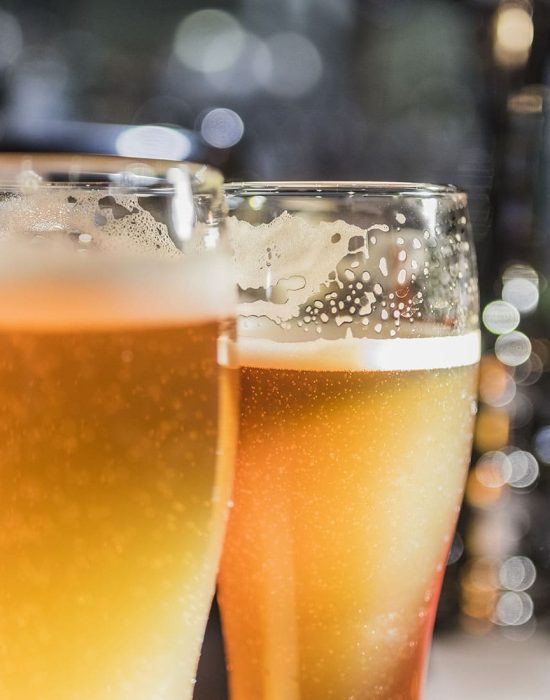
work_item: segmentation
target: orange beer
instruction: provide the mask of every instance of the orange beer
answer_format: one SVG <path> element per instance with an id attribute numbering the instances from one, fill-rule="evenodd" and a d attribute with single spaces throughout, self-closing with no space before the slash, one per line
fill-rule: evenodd
<path id="1" fill-rule="evenodd" d="M 240 295 L 238 352 L 242 370 L 242 408 L 234 501 L 221 568 L 220 595 L 232 700 L 420 700 L 423 674 L 445 562 L 459 509 L 471 443 L 479 346 L 477 289 L 465 194 L 451 187 L 405 183 L 333 182 L 274 182 L 228 184 L 229 231 L 235 254 Z"/>
<path id="2" fill-rule="evenodd" d="M 242 338 L 241 422 L 234 501 L 222 562 L 220 589 L 232 700 L 418 700 L 446 558 L 459 508 L 470 451 L 479 341 L 476 332 L 464 337 L 387 340 L 354 339 L 307 343 L 279 343 Z"/>

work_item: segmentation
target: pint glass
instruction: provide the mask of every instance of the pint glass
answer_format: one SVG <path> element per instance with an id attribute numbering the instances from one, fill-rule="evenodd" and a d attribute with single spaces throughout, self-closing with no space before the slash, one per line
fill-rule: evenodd
<path id="1" fill-rule="evenodd" d="M 192 696 L 196 665 L 213 592 L 230 490 L 235 432 L 235 387 L 231 367 L 231 319 L 234 313 L 233 287 L 220 233 L 224 208 L 220 174 L 206 167 L 95 157 L 1 156 L 0 161 L 0 693 L 2 700 L 187 700 Z"/>
<path id="2" fill-rule="evenodd" d="M 235 251 L 240 298 L 238 354 L 242 368 L 241 421 L 234 501 L 221 568 L 220 594 L 232 700 L 415 700 L 419 698 L 445 562 L 459 510 L 471 445 L 479 348 L 477 281 L 465 194 L 451 187 L 377 183 L 248 183 L 227 186 L 230 240 Z"/>

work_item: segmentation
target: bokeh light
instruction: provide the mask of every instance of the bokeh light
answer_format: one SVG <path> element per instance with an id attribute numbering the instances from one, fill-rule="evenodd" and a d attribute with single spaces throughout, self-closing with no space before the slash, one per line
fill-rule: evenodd
<path id="1" fill-rule="evenodd" d="M 486 406 L 482 406 L 478 414 L 474 438 L 475 444 L 477 448 L 480 452 L 485 452 L 493 450 L 499 450 L 507 444 L 510 430 L 510 419 L 508 413 L 504 410 Z"/>
<path id="2" fill-rule="evenodd" d="M 10 65 L 19 55 L 23 47 L 23 38 L 20 24 L 15 16 L 3 10 L 0 10 L 0 69 L 4 69 Z"/>
<path id="3" fill-rule="evenodd" d="M 272 35 L 267 41 L 267 45 L 271 58 L 271 69 L 257 75 L 266 91 L 276 96 L 290 98 L 297 98 L 311 91 L 320 81 L 323 71 L 323 65 L 321 55 L 313 43 L 304 35 L 294 32 L 285 32 Z"/>
<path id="4" fill-rule="evenodd" d="M 475 467 L 475 475 L 478 481 L 485 486 L 491 488 L 498 488 L 508 483 L 512 473 L 512 466 L 508 457 L 504 452 L 498 451 L 491 451 L 484 454 L 478 461 Z"/>
<path id="5" fill-rule="evenodd" d="M 156 158 L 172 160 L 181 160 L 187 158 L 192 150 L 192 143 L 189 137 L 181 131 L 169 127 L 154 125 L 142 125 L 127 128 L 117 137 L 115 147 L 119 155 L 137 158 Z"/>
<path id="6" fill-rule="evenodd" d="M 528 337 L 524 333 L 517 331 L 512 332 L 498 337 L 495 344 L 495 353 L 498 359 L 504 364 L 513 367 L 523 364 L 529 358 L 531 351 L 531 343 Z"/>
<path id="7" fill-rule="evenodd" d="M 489 303 L 484 309 L 482 317 L 485 327 L 491 332 L 495 334 L 503 334 L 508 333 L 516 329 L 520 321 L 520 315 L 518 309 L 513 305 L 505 301 L 497 300 Z"/>
<path id="8" fill-rule="evenodd" d="M 541 378 L 544 368 L 543 363 L 540 357 L 536 352 L 532 352 L 530 356 L 526 362 L 519 365 L 514 368 L 514 379 L 517 384 L 523 386 L 530 386 L 536 383 Z"/>
<path id="9" fill-rule="evenodd" d="M 230 148 L 240 141 L 244 133 L 244 125 L 242 119 L 235 111 L 225 108 L 215 108 L 207 112 L 203 117 L 201 121 L 200 131 L 203 139 L 209 144 L 217 148 Z"/>
<path id="10" fill-rule="evenodd" d="M 530 315 L 537 307 L 539 299 L 539 279 L 537 273 L 530 265 L 512 265 L 504 271 L 503 279 L 502 299 L 512 305 L 523 315 Z"/>
<path id="11" fill-rule="evenodd" d="M 502 407 L 512 400 L 516 391 L 515 380 L 511 377 L 509 369 L 505 366 L 492 354 L 486 354 L 481 359 L 480 368 L 479 391 L 480 399 L 485 403 L 491 406 L 498 407 Z"/>
<path id="12" fill-rule="evenodd" d="M 508 479 L 508 483 L 515 488 L 526 488 L 532 485 L 537 479 L 539 475 L 539 466 L 535 457 L 529 452 L 522 450 L 513 450 L 508 455 L 508 460 L 511 470 Z"/>
<path id="13" fill-rule="evenodd" d="M 535 435 L 534 440 L 535 450 L 539 458 L 546 464 L 550 464 L 550 426 L 543 426 Z"/>
<path id="14" fill-rule="evenodd" d="M 194 12 L 182 20 L 176 31 L 174 41 L 174 52 L 181 62 L 187 67 L 203 73 L 209 73 L 226 70 L 236 62 L 245 44 L 245 33 L 238 20 L 232 15 L 222 10 L 214 9 L 205 9 Z"/>
<path id="15" fill-rule="evenodd" d="M 536 569 L 534 564 L 529 558 L 522 556 L 513 556 L 504 561 L 500 567 L 499 576 L 500 584 L 502 588 L 517 592 L 524 591 L 531 587 L 536 579 Z"/>
<path id="16" fill-rule="evenodd" d="M 529 6 L 524 2 L 503 2 L 496 12 L 494 28 L 494 53 L 496 61 L 504 66 L 512 68 L 522 65 L 527 61 L 533 40 L 534 34 L 533 22 Z"/>
<path id="17" fill-rule="evenodd" d="M 268 80 L 272 69 L 272 59 L 271 54 L 264 40 L 250 32 L 245 32 L 243 45 L 238 55 L 231 64 L 222 70 L 206 73 L 204 77 L 209 85 L 218 92 L 241 97 L 247 96 L 256 91 Z"/>
<path id="18" fill-rule="evenodd" d="M 523 625 L 532 617 L 534 609 L 533 601 L 529 594 L 522 592 L 508 591 L 501 594 L 496 604 L 494 618 L 496 623 L 502 625 Z"/>

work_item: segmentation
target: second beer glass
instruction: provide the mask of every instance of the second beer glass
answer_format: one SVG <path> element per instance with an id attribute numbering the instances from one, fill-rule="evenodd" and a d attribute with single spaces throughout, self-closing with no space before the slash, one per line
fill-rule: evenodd
<path id="1" fill-rule="evenodd" d="M 242 407 L 235 494 L 220 577 L 220 596 L 233 700 L 418 700 L 447 553 L 458 513 L 471 444 L 479 350 L 477 285 L 465 194 L 451 188 L 393 184 L 247 183 L 228 187 L 230 235 L 236 258 L 240 288 L 239 355 L 242 368 Z"/>

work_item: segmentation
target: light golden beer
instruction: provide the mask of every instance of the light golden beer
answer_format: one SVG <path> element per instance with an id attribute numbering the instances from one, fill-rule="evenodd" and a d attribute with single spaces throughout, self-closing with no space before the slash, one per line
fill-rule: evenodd
<path id="1" fill-rule="evenodd" d="M 235 422 L 235 376 L 218 362 L 219 311 L 205 286 L 202 268 L 190 281 L 184 268 L 175 287 L 159 265 L 158 276 L 118 284 L 78 279 L 64 285 L 58 282 L 4 283 L 0 291 L 0 695 L 3 700 L 187 700 L 192 697 L 195 669 L 212 595 L 229 494 Z"/>
<path id="2" fill-rule="evenodd" d="M 477 332 L 461 337 L 390 340 L 350 339 L 297 343 L 242 339 L 241 422 L 234 501 L 223 555 L 220 585 L 232 700 L 418 700 L 446 556 L 458 512 L 470 450 L 479 341 Z"/>

